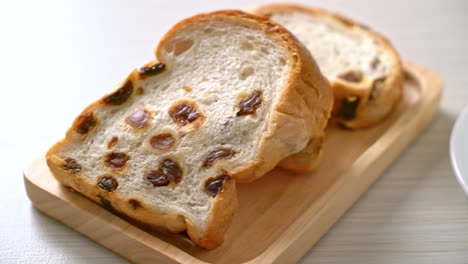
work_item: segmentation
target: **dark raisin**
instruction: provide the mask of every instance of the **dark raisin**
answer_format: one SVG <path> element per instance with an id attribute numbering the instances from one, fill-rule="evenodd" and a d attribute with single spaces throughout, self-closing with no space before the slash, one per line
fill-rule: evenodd
<path id="1" fill-rule="evenodd" d="M 107 148 L 110 149 L 115 146 L 118 142 L 118 137 L 116 136 L 114 136 L 109 140 Z"/>
<path id="2" fill-rule="evenodd" d="M 248 97 L 243 99 L 239 102 L 239 106 L 240 110 L 237 112 L 237 116 L 247 115 L 249 114 L 253 114 L 257 111 L 255 110 L 260 107 L 262 101 L 261 96 L 261 92 L 257 91 L 255 91 L 252 95 Z"/>
<path id="3" fill-rule="evenodd" d="M 182 171 L 178 164 L 170 159 L 166 159 L 161 163 L 160 168 L 160 170 L 166 175 L 168 175 L 170 180 L 177 183 L 179 182 L 182 176 Z"/>
<path id="4" fill-rule="evenodd" d="M 160 150 L 166 150 L 170 149 L 173 145 L 175 141 L 174 137 L 170 134 L 161 134 L 151 137 L 150 141 L 150 145 L 154 148 Z"/>
<path id="5" fill-rule="evenodd" d="M 74 159 L 68 157 L 64 159 L 65 163 L 63 166 L 65 170 L 72 172 L 74 174 L 76 174 L 81 171 L 81 165 L 77 163 L 78 162 Z"/>
<path id="6" fill-rule="evenodd" d="M 380 60 L 378 57 L 375 57 L 371 62 L 371 69 L 374 70 L 377 68 L 381 61 Z"/>
<path id="7" fill-rule="evenodd" d="M 98 197 L 100 200 L 101 205 L 107 210 L 111 211 L 115 211 L 114 210 L 110 201 L 103 197 L 104 196 L 98 195 Z"/>
<path id="8" fill-rule="evenodd" d="M 139 69 L 139 74 L 142 76 L 152 76 L 160 73 L 164 71 L 166 66 L 165 64 L 161 63 L 157 63 L 149 67 L 148 66 L 144 66 Z"/>
<path id="9" fill-rule="evenodd" d="M 136 94 L 141 95 L 145 92 L 144 91 L 142 87 L 139 87 L 138 89 L 137 87 Z"/>
<path id="10" fill-rule="evenodd" d="M 107 96 L 103 99 L 105 103 L 113 105 L 120 105 L 126 102 L 131 95 L 133 91 L 133 85 L 131 81 L 127 79 L 127 80 L 123 86 L 113 93 Z"/>
<path id="11" fill-rule="evenodd" d="M 170 159 L 165 159 L 160 165 L 158 170 L 154 170 L 149 172 L 146 179 L 156 187 L 161 186 L 165 186 L 172 182 L 178 183 L 181 179 L 182 175 L 182 170 L 178 164 Z"/>
<path id="12" fill-rule="evenodd" d="M 359 97 L 355 96 L 348 96 L 342 100 L 342 116 L 344 119 L 345 120 L 350 120 L 354 119 L 356 115 L 356 111 L 360 101 Z"/>
<path id="13" fill-rule="evenodd" d="M 382 77 L 375 80 L 374 80 L 371 91 L 370 90 L 369 100 L 373 100 L 379 97 L 380 92 L 384 83 L 386 79 L 386 77 Z"/>
<path id="14" fill-rule="evenodd" d="M 86 113 L 79 116 L 78 117 L 76 123 L 76 131 L 81 134 L 86 134 L 92 129 L 96 126 L 97 122 L 95 118 L 94 117 L 93 113 Z"/>
<path id="15" fill-rule="evenodd" d="M 342 79 L 349 82 L 353 82 L 356 83 L 361 82 L 363 77 L 362 72 L 358 71 L 350 71 L 337 76 L 339 77 L 338 78 Z"/>
<path id="16" fill-rule="evenodd" d="M 179 125 L 184 126 L 195 121 L 195 120 L 200 119 L 201 121 L 202 117 L 201 114 L 197 112 L 196 107 L 195 109 L 194 103 L 186 101 L 182 101 L 173 106 L 169 109 L 169 114 L 173 120 L 179 124 Z"/>
<path id="17" fill-rule="evenodd" d="M 126 162 L 131 158 L 124 153 L 120 152 L 112 152 L 106 155 L 105 164 L 114 170 L 119 170 L 123 168 L 126 164 Z"/>
<path id="18" fill-rule="evenodd" d="M 104 190 L 108 192 L 112 192 L 116 190 L 118 186 L 118 182 L 111 176 L 103 176 L 99 178 L 97 185 Z"/>
<path id="19" fill-rule="evenodd" d="M 154 187 L 167 186 L 170 182 L 169 177 L 159 170 L 154 170 L 149 172 L 146 178 L 148 182 L 150 182 Z"/>
<path id="20" fill-rule="evenodd" d="M 143 128 L 148 122 L 150 118 L 150 113 L 147 111 L 143 109 L 142 110 L 138 110 L 133 113 L 126 118 L 125 121 L 126 123 L 135 128 L 140 129 L 138 128 Z"/>
<path id="21" fill-rule="evenodd" d="M 217 178 L 212 178 L 208 179 L 205 183 L 205 191 L 214 197 L 221 191 L 223 187 L 223 183 L 225 180 L 229 180 L 231 178 L 227 175 L 223 174 L 216 177 Z"/>
<path id="22" fill-rule="evenodd" d="M 134 199 L 130 199 L 129 202 L 133 209 L 135 210 L 142 207 L 141 203 L 138 200 Z"/>
<path id="23" fill-rule="evenodd" d="M 219 149 L 209 152 L 205 158 L 203 162 L 203 167 L 208 167 L 210 166 L 218 160 L 221 159 L 227 159 L 232 158 L 235 153 L 234 151 L 230 149 L 222 148 L 223 149 Z"/>

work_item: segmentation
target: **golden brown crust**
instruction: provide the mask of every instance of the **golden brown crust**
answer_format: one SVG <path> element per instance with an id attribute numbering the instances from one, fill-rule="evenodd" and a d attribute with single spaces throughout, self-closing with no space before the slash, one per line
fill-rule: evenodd
<path id="1" fill-rule="evenodd" d="M 187 232 L 191 239 L 197 244 L 205 248 L 210 249 L 217 247 L 224 241 L 225 234 L 237 210 L 238 205 L 235 181 L 230 178 L 224 181 L 222 191 L 217 194 L 212 208 L 212 213 L 207 222 L 207 229 L 203 232 L 199 232 L 187 219 Z"/>
<path id="2" fill-rule="evenodd" d="M 263 17 L 255 16 L 238 11 L 220 11 L 207 14 L 203 14 L 188 18 L 178 23 L 163 37 L 155 51 L 157 59 L 161 61 L 161 49 L 170 38 L 186 25 L 192 23 L 198 23 L 204 20 L 219 19 L 233 20 L 246 25 L 263 29 L 268 34 L 279 40 L 290 60 L 291 70 L 290 77 L 272 112 L 267 131 L 260 140 L 258 156 L 254 161 L 229 173 L 235 179 L 242 182 L 251 181 L 261 176 L 271 169 L 282 159 L 291 154 L 291 149 L 297 149 L 296 145 L 303 137 L 303 145 L 314 135 L 321 135 L 331 111 L 332 99 L 332 92 L 328 82 L 320 73 L 317 66 L 308 52 L 290 33 L 280 26 Z M 64 161 L 56 155 L 67 145 L 80 143 L 85 136 L 76 132 L 76 119 L 71 128 L 67 131 L 66 138 L 55 144 L 46 154 L 47 162 L 53 174 L 62 184 L 69 186 L 91 199 L 99 203 L 105 198 L 112 206 L 113 210 L 136 219 L 145 224 L 165 227 L 174 233 L 186 230 L 191 239 L 197 244 L 206 248 L 214 248 L 223 242 L 225 233 L 231 222 L 237 207 L 236 187 L 234 179 L 223 182 L 223 190 L 214 199 L 211 213 L 204 230 L 199 230 L 187 219 L 182 216 L 163 214 L 145 207 L 144 202 L 137 208 L 119 195 L 119 190 L 108 193 L 97 186 L 95 182 L 90 182 L 84 177 L 80 177 L 63 169 Z M 116 90 L 125 84 L 129 79 L 137 88 L 139 79 L 137 70 L 134 70 L 121 84 L 117 85 Z M 102 107 L 107 107 L 101 98 L 86 108 L 81 114 L 92 112 Z"/>

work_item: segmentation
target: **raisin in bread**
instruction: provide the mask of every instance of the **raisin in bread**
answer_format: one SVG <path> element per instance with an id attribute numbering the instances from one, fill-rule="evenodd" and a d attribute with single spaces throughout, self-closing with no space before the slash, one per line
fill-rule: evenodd
<path id="1" fill-rule="evenodd" d="M 163 37 L 155 51 L 157 60 L 131 72 L 111 93 L 87 107 L 75 120 L 64 139 L 53 146 L 46 155 L 48 165 L 55 176 L 61 183 L 72 188 L 108 208 L 149 225 L 163 227 L 173 232 L 185 231 L 194 242 L 204 248 L 213 248 L 220 244 L 237 208 L 236 181 L 247 182 L 262 176 L 284 158 L 302 150 L 314 135 L 322 134 L 331 111 L 332 99 L 332 88 L 321 74 L 309 53 L 288 31 L 264 17 L 255 16 L 238 11 L 219 11 L 213 13 L 197 15 L 179 22 Z"/>
<path id="2" fill-rule="evenodd" d="M 333 115 L 340 124 L 348 128 L 359 128 L 373 125 L 388 115 L 400 99 L 403 76 L 401 63 L 397 53 L 389 41 L 379 34 L 362 25 L 342 16 L 324 10 L 287 4 L 274 4 L 254 9 L 253 13 L 267 16 L 288 29 L 306 46 L 314 57 L 322 71 L 332 84 L 334 92 L 334 104 Z"/>

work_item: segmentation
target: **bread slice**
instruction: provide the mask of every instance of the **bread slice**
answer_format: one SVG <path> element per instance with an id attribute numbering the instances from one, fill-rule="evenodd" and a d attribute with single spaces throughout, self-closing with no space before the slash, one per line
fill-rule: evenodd
<path id="1" fill-rule="evenodd" d="M 402 68 L 399 56 L 389 41 L 379 34 L 365 26 L 340 15 L 316 8 L 310 8 L 288 4 L 273 4 L 254 9 L 253 13 L 266 16 L 281 24 L 294 34 L 309 50 L 319 65 L 322 72 L 332 84 L 334 92 L 334 104 L 333 115 L 340 124 L 348 128 L 359 128 L 371 126 L 381 120 L 388 115 L 400 99 L 403 77 Z"/>
<path id="2" fill-rule="evenodd" d="M 317 61 L 322 72 L 328 79 L 332 85 L 334 94 L 333 119 L 344 127 L 354 129 L 372 126 L 387 116 L 400 100 L 403 77 L 401 62 L 397 53 L 389 41 L 379 34 L 364 26 L 340 15 L 316 8 L 310 8 L 292 4 L 273 4 L 250 10 L 254 14 L 266 16 L 281 24 L 293 33 L 308 49 Z M 279 166 L 301 173 L 313 170 L 318 164 L 322 148 L 318 146 L 323 143 L 323 137 L 316 136 L 304 150 L 283 160 Z"/>
<path id="3" fill-rule="evenodd" d="M 194 242 L 204 248 L 214 248 L 222 242 L 237 207 L 236 182 L 248 182 L 262 176 L 284 158 L 302 150 L 314 135 L 322 134 L 331 111 L 332 88 L 321 74 L 309 53 L 288 31 L 264 17 L 255 16 L 238 11 L 219 11 L 188 18 L 178 23 L 164 36 L 155 50 L 157 60 L 131 72 L 112 92 L 89 106 L 77 117 L 63 140 L 54 145 L 46 155 L 48 165 L 55 176 L 61 183 L 74 189 L 105 207 L 152 226 L 164 227 L 173 232 L 185 231 Z"/>

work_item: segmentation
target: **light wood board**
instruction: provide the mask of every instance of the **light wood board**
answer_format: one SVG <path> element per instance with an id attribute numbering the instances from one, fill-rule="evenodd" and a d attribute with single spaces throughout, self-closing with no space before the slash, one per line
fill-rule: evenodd
<path id="1" fill-rule="evenodd" d="M 210 251 L 196 247 L 181 235 L 160 234 L 152 230 L 142 229 L 109 212 L 75 192 L 61 186 L 52 176 L 46 165 L 44 157 L 40 157 L 32 162 L 24 171 L 24 180 L 27 193 L 36 208 L 48 215 L 58 220 L 135 263 L 293 263 L 301 258 L 378 177 L 381 173 L 398 155 L 423 129 L 431 120 L 438 108 L 442 84 L 441 78 L 436 74 L 420 66 L 406 62 L 405 67 L 406 74 L 403 99 L 398 108 L 388 119 L 373 128 L 355 131 L 345 130 L 332 125 L 327 130 L 323 160 L 316 171 L 307 175 L 295 175 L 285 170 L 276 169 L 261 179 L 252 183 L 238 185 L 239 210 L 222 246 Z"/>

